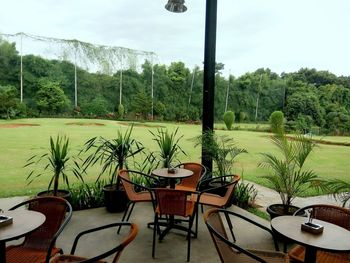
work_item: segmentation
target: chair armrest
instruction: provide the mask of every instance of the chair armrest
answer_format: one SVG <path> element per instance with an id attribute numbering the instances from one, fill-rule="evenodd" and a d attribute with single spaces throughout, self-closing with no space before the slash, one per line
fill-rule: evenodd
<path id="1" fill-rule="evenodd" d="M 265 231 L 266 231 L 271 234 L 272 237 L 274 242 L 275 249 L 276 251 L 280 251 L 277 241 L 277 240 L 273 231 L 269 228 L 249 218 L 237 213 L 223 209 L 218 209 L 219 211 L 225 213 L 223 214 L 233 215 L 242 219 L 250 223 L 251 223 Z"/>
<path id="2" fill-rule="evenodd" d="M 74 255 L 76 249 L 79 241 L 82 236 L 98 231 L 103 230 L 109 228 L 123 226 L 131 226 L 132 224 L 128 222 L 120 222 L 118 223 L 114 223 L 105 225 L 87 230 L 81 232 L 75 237 L 72 248 L 70 254 Z M 122 249 L 124 245 L 121 243 L 120 245 L 99 255 L 94 257 L 87 260 L 81 261 L 85 263 L 92 262 L 90 263 L 95 262 L 104 258 Z"/>
<path id="3" fill-rule="evenodd" d="M 232 178 L 235 176 L 233 175 L 224 175 L 226 176 L 222 176 L 210 178 L 202 181 L 198 184 L 198 189 L 196 190 L 199 190 L 202 185 L 204 185 L 208 184 L 212 182 L 218 181 L 220 182 L 228 180 L 225 178 Z M 206 189 L 201 191 L 202 193 L 209 192 L 213 191 L 214 190 L 225 188 L 230 185 L 233 184 L 238 183 L 238 181 L 234 180 L 231 181 L 226 183 L 220 186 L 217 186 Z"/>
<path id="4" fill-rule="evenodd" d="M 210 228 L 210 232 L 211 234 L 216 236 L 217 237 L 223 242 L 227 244 L 232 247 L 238 251 L 243 253 L 259 262 L 264 263 L 269 263 L 249 251 L 232 242 L 228 240 L 219 233 L 213 229 L 211 225 L 207 225 L 208 228 Z M 235 213 L 234 213 L 235 215 L 237 214 Z"/>

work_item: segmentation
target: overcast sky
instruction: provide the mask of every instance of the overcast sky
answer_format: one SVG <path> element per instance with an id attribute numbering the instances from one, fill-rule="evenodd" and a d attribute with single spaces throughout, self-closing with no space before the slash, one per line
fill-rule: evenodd
<path id="1" fill-rule="evenodd" d="M 319 70 L 328 70 L 338 75 L 350 75 L 350 0 L 218 0 L 217 53 L 217 61 L 225 64 L 226 73 L 230 70 L 233 75 L 237 76 L 261 67 L 267 67 L 276 73 L 296 71 L 302 67 L 315 68 Z M 205 0 L 186 0 L 187 12 L 180 14 L 170 13 L 163 8 L 168 0 L 0 0 L 0 33 L 12 34 L 22 32 L 37 35 L 69 39 L 76 39 L 97 44 L 119 46 L 158 53 L 160 63 L 168 64 L 173 61 L 183 61 L 190 69 L 195 65 L 202 66 L 204 49 Z"/>

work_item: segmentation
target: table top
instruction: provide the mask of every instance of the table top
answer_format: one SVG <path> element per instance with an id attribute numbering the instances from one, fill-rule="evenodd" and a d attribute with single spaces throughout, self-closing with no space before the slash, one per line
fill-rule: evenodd
<path id="1" fill-rule="evenodd" d="M 177 168 L 177 172 L 175 173 L 168 173 L 168 168 L 161 168 L 152 171 L 152 174 L 158 177 L 160 177 L 170 179 L 179 179 L 189 177 L 193 175 L 193 172 L 190 170 L 181 168 Z"/>
<path id="2" fill-rule="evenodd" d="M 6 211 L 2 214 L 13 218 L 13 223 L 5 226 L 0 226 L 0 241 L 4 242 L 8 241 L 22 237 L 31 232 L 39 227 L 44 223 L 46 218 L 45 215 L 39 212 L 28 210 L 18 209 L 20 210 Z"/>
<path id="3" fill-rule="evenodd" d="M 324 226 L 323 233 L 319 234 L 314 234 L 301 230 L 301 224 L 307 222 L 308 218 L 304 217 L 296 216 L 280 216 L 271 220 L 271 226 L 272 230 L 276 232 L 289 239 L 293 240 L 299 244 L 336 252 L 337 251 L 350 251 L 350 231 L 347 230 L 334 224 L 319 220 L 313 219 L 312 223 L 315 223 Z"/>

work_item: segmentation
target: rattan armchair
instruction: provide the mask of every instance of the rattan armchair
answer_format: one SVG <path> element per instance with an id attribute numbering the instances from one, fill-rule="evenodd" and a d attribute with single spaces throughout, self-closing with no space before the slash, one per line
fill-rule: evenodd
<path id="1" fill-rule="evenodd" d="M 317 204 L 304 207 L 295 212 L 294 215 L 298 215 L 299 212 L 304 212 L 310 213 L 313 218 L 325 221 L 337 225 L 346 229 L 350 231 L 350 210 L 342 207 L 332 205 L 322 204 Z M 334 253 L 318 250 L 317 253 L 316 263 L 336 263 L 341 262 L 346 263 L 346 262 L 350 263 L 350 253 Z M 290 258 L 296 262 L 304 262 L 305 250 L 304 246 L 297 245 L 288 252 Z"/>
<path id="2" fill-rule="evenodd" d="M 187 169 L 192 171 L 193 175 L 189 177 L 185 178 L 182 179 L 180 183 L 175 186 L 175 189 L 181 190 L 194 191 L 198 190 L 199 183 L 201 179 L 205 177 L 206 173 L 206 167 L 199 163 L 186 162 L 188 163 L 182 163 L 176 166 L 177 167 Z"/>
<path id="3" fill-rule="evenodd" d="M 55 247 L 56 240 L 71 218 L 72 214 L 72 208 L 68 201 L 59 197 L 40 197 L 31 199 L 18 204 L 9 210 L 13 210 L 23 206 L 28 206 L 28 209 L 40 212 L 44 214 L 46 218 L 45 222 L 37 229 L 25 237 L 23 243 L 19 245 L 14 245 L 6 247 L 6 256 L 7 262 L 14 263 L 21 263 L 19 262 L 32 263 L 49 262 L 51 257 L 59 253 L 63 253 L 62 249 Z"/>
<path id="4" fill-rule="evenodd" d="M 222 263 L 244 263 L 249 262 L 276 263 L 289 262 L 289 259 L 287 255 L 279 251 L 278 245 L 272 231 L 268 228 L 242 215 L 223 209 L 213 208 L 206 211 L 204 215 L 204 221 L 209 231 L 219 256 Z M 231 217 L 237 217 L 255 226 L 271 234 L 274 245 L 276 251 L 271 251 L 243 248 L 237 241 L 235 236 L 229 238 L 226 231 L 225 226 L 222 220 L 222 215 L 226 218 Z M 250 238 L 254 239 L 254 235 Z"/>
<path id="5" fill-rule="evenodd" d="M 155 208 L 155 202 L 152 190 L 148 187 L 150 186 L 159 184 L 159 181 L 155 178 L 151 176 L 145 174 L 141 172 L 123 169 L 119 171 L 119 176 L 120 178 L 129 200 L 126 209 L 122 218 L 122 221 L 128 221 L 134 208 L 135 203 L 142 202 L 148 202 L 152 203 L 154 210 Z M 130 174 L 133 174 L 139 177 L 145 183 L 140 184 L 133 182 L 130 177 Z M 118 232 L 119 234 L 120 229 L 119 227 Z"/>
<path id="6" fill-rule="evenodd" d="M 162 188 L 156 188 L 155 190 L 157 206 L 155 212 L 153 235 L 152 257 L 155 258 L 155 247 L 156 233 L 158 232 L 159 236 L 159 240 L 162 240 L 163 238 L 174 225 L 174 216 L 179 216 L 183 218 L 187 218 L 188 227 L 186 228 L 187 232 L 186 238 L 188 242 L 187 247 L 187 261 L 191 260 L 190 259 L 190 252 L 192 227 L 194 219 L 197 209 L 198 202 L 194 201 L 189 198 L 194 192 L 181 190 Z M 158 223 L 161 216 L 166 216 L 169 218 L 168 223 L 168 227 L 162 232 L 159 227 Z M 185 229 L 182 225 L 181 229 Z M 180 220 L 183 222 L 186 220 Z"/>
<path id="7" fill-rule="evenodd" d="M 130 242 L 134 240 L 138 232 L 138 228 L 136 224 L 125 222 L 121 222 L 119 223 L 114 223 L 95 228 L 84 231 L 78 234 L 75 239 L 71 250 L 70 255 L 61 255 L 53 259 L 50 263 L 66 263 L 70 262 L 89 263 L 103 263 L 107 261 L 100 261 L 111 255 L 115 254 L 112 263 L 116 263 L 120 257 L 123 250 Z M 119 227 L 129 227 L 129 231 L 127 235 L 123 238 L 122 242 L 117 244 L 115 247 L 92 258 L 88 258 L 74 255 L 80 239 L 84 235 L 93 233 L 110 228 L 115 228 Z M 99 242 L 103 242 L 102 240 Z"/>

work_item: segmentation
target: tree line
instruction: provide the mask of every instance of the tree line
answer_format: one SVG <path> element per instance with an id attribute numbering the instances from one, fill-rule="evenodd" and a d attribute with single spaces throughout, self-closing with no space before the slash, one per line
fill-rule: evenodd
<path id="1" fill-rule="evenodd" d="M 68 116 L 140 119 L 148 119 L 197 122 L 201 119 L 202 109 L 203 70 L 198 67 L 190 69 L 182 62 L 173 62 L 168 66 L 161 64 L 152 65 L 150 61 L 145 61 L 140 72 L 130 69 L 110 75 L 97 72 L 93 73 L 77 67 L 78 107 L 74 107 L 75 93 L 75 65 L 67 61 L 48 59 L 33 55 L 22 56 L 23 72 L 23 103 L 20 102 L 20 58 L 15 44 L 0 39 L 0 118 L 53 116 Z M 215 111 L 215 120 L 222 120 L 224 113 L 229 110 L 234 112 L 236 122 L 267 122 L 272 112 L 281 110 L 284 114 L 287 128 L 302 130 L 306 132 L 316 129 L 328 134 L 346 134 L 350 132 L 350 76 L 338 76 L 327 71 L 319 71 L 315 69 L 302 68 L 297 72 L 277 74 L 268 69 L 263 68 L 237 76 L 224 77 L 221 72 L 225 66 L 221 63 L 216 64 Z M 120 103 L 120 91 L 122 95 Z"/>

